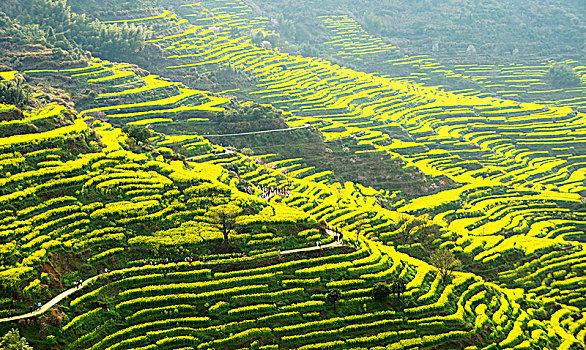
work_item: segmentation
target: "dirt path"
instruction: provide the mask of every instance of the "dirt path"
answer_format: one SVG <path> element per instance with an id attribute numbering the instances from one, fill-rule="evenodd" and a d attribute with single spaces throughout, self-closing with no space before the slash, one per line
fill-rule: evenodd
<path id="1" fill-rule="evenodd" d="M 29 313 L 24 314 L 1 319 L 0 318 L 0 323 L 7 322 L 16 321 L 22 319 L 39 316 L 72 294 L 76 292 L 79 288 L 71 288 L 61 293 L 52 299 L 48 302 L 41 306 L 41 308 Z M 344 246 L 339 242 L 335 241 L 329 244 L 325 245 L 321 247 L 315 246 L 304 248 L 295 249 L 283 251 L 278 252 L 281 255 L 285 255 L 304 252 L 313 251 L 338 247 Z M 91 281 L 98 277 L 94 276 L 82 282 L 82 289 Z M 328 229 L 326 233 L 331 236 L 335 236 L 337 234 L 335 232 Z"/>
<path id="2" fill-rule="evenodd" d="M 209 154 L 203 154 L 205 155 L 193 156 L 195 157 L 186 158 L 185 161 L 190 161 L 195 159 L 204 158 L 209 156 Z M 231 154 L 235 153 L 234 151 L 228 150 L 227 149 L 223 152 L 225 153 L 215 154 L 213 155 Z"/>
<path id="3" fill-rule="evenodd" d="M 227 134 L 205 135 L 200 135 L 198 136 L 207 137 L 226 137 L 239 136 L 250 135 L 268 133 L 277 132 L 281 132 L 294 130 L 308 128 L 312 126 L 308 124 L 305 125 L 296 127 L 295 127 L 279 129 L 265 130 L 251 132 L 239 133 Z"/>
<path id="4" fill-rule="evenodd" d="M 280 255 L 286 255 L 290 254 L 306 252 L 311 251 L 315 251 L 323 249 L 327 249 L 332 248 L 339 247 L 343 246 L 343 244 L 337 241 L 335 241 L 331 243 L 326 245 L 322 245 L 321 247 L 315 246 L 304 248 L 295 249 L 283 251 L 280 252 Z M 331 236 L 335 236 L 336 234 L 335 232 L 328 229 L 327 228 L 326 233 Z"/>
<path id="5" fill-rule="evenodd" d="M 52 299 L 48 302 L 41 306 L 41 308 L 34 311 L 30 313 L 19 315 L 7 318 L 0 319 L 0 323 L 5 322 L 17 321 L 18 320 L 38 316 L 42 314 L 58 303 L 72 294 L 80 288 L 72 288 L 63 292 Z M 82 288 L 89 282 L 95 279 L 98 276 L 94 276 L 82 282 Z"/>

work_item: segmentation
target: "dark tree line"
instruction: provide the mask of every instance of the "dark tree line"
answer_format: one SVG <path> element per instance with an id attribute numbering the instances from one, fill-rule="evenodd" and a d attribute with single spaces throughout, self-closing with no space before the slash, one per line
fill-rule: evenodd
<path id="1" fill-rule="evenodd" d="M 242 105 L 235 101 L 232 100 L 226 111 L 217 114 L 215 121 L 228 121 L 232 122 L 237 121 L 253 121 L 261 119 L 273 119 L 282 117 L 282 112 L 271 106 L 262 105 L 255 103 L 248 105 Z"/>
<path id="2" fill-rule="evenodd" d="M 0 9 L 19 24 L 26 26 L 36 26 L 46 41 L 48 46 L 58 48 L 70 52 L 76 52 L 83 54 L 88 51 L 98 57 L 115 61 L 129 61 L 143 48 L 146 36 L 144 27 L 140 26 L 124 24 L 104 24 L 83 14 L 78 14 L 71 11 L 64 0 L 51 1 L 47 0 L 5 0 L 0 3 Z"/>
<path id="3" fill-rule="evenodd" d="M 17 79 L 7 81 L 3 80 L 0 81 L 0 103 L 3 104 L 15 105 L 16 107 L 21 108 L 28 106 L 31 102 L 33 98 L 29 89 L 24 82 L 22 78 L 18 77 Z"/>
<path id="4" fill-rule="evenodd" d="M 550 69 L 546 75 L 546 79 L 551 86 L 558 88 L 563 88 L 579 86 L 581 83 L 581 79 L 579 75 L 569 66 L 565 64 L 561 63 L 555 63 Z"/>

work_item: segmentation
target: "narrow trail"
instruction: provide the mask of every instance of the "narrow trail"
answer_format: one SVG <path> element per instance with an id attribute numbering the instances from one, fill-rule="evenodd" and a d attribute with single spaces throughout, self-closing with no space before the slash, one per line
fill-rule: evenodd
<path id="1" fill-rule="evenodd" d="M 242 133 L 224 134 L 211 134 L 213 135 L 200 134 L 197 136 L 205 137 L 203 138 L 212 137 L 226 137 L 241 136 L 259 134 L 277 132 L 282 132 L 301 129 L 310 128 L 311 126 L 310 124 L 306 124 L 302 126 L 294 127 L 279 129 L 265 130 L 249 132 Z M 183 136 L 185 135 L 175 134 L 170 134 L 167 136 Z"/>
<path id="2" fill-rule="evenodd" d="M 294 130 L 309 128 L 312 126 L 309 124 L 304 124 L 306 125 L 296 127 L 280 129 L 267 130 L 251 132 L 241 133 L 227 134 L 205 135 L 199 135 L 205 138 L 210 137 L 224 137 L 241 136 L 259 134 L 276 132 L 280 132 Z M 210 154 L 206 154 L 187 158 L 184 160 L 188 161 L 206 157 Z M 224 153 L 226 154 L 231 153 L 236 153 L 232 151 L 228 151 Z M 177 135 L 171 134 L 168 136 L 184 136 L 182 135 Z"/>
<path id="3" fill-rule="evenodd" d="M 201 135 L 199 136 L 208 137 L 220 137 L 229 136 L 227 137 L 235 136 L 239 136 L 250 135 L 268 133 L 277 132 L 281 132 L 294 130 L 307 128 L 311 127 L 310 123 L 305 125 L 296 127 L 279 129 L 266 130 L 250 132 L 241 133 L 229 134 L 206 135 Z"/>
<path id="4" fill-rule="evenodd" d="M 315 251 L 323 249 L 327 249 L 331 248 L 340 247 L 344 245 L 338 241 L 335 241 L 331 243 L 326 245 L 322 245 L 321 247 L 315 246 L 304 248 L 295 249 L 283 251 L 280 252 L 280 255 L 286 255 L 290 254 L 306 252 L 311 251 Z M 337 234 L 333 231 L 328 229 L 327 228 L 326 233 L 331 236 L 335 236 Z"/>
<path id="5" fill-rule="evenodd" d="M 184 159 L 186 160 L 184 161 L 190 161 L 195 159 L 206 158 L 204 157 L 209 157 L 209 154 L 204 154 L 202 155 L 196 156 Z M 224 153 L 216 154 L 213 155 L 229 154 L 232 154 L 236 152 L 229 150 L 225 150 L 225 152 Z"/>
<path id="6" fill-rule="evenodd" d="M 83 288 L 90 282 L 97 278 L 99 276 L 94 276 L 82 282 L 82 288 L 72 288 L 64 291 L 43 305 L 38 309 L 32 312 L 20 315 L 0 319 L 0 323 L 15 321 L 22 319 L 39 316 L 78 290 Z M 282 251 L 279 252 L 280 255 L 284 255 L 319 250 L 344 246 L 339 242 L 335 241 L 331 243 L 320 247 L 316 246 Z M 335 236 L 336 234 L 334 231 L 327 229 L 326 232 L 329 236 Z M 216 263 L 218 262 L 210 262 L 210 264 Z"/>
<path id="7" fill-rule="evenodd" d="M 63 292 L 56 296 L 52 299 L 43 305 L 38 309 L 32 312 L 28 313 L 7 318 L 0 319 L 0 323 L 14 321 L 27 318 L 38 316 L 42 314 L 58 303 L 72 294 L 76 291 L 80 289 L 74 287 Z M 88 283 L 96 278 L 98 276 L 94 276 L 82 282 L 81 290 Z"/>

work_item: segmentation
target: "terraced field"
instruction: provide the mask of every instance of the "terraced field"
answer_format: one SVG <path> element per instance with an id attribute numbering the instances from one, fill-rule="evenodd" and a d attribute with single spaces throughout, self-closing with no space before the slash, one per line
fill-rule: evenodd
<path id="1" fill-rule="evenodd" d="M 524 104 L 506 98 L 541 93 L 541 80 L 552 61 L 539 66 L 443 66 L 430 57 L 403 56 L 399 49 L 369 34 L 347 15 L 319 17 L 332 33 L 329 49 L 358 67 L 407 66 L 413 73 L 396 77 L 370 69 L 358 71 L 317 58 L 290 55 L 253 44 L 249 34 L 270 28 L 270 18 L 256 17 L 245 1 L 204 0 L 146 17 L 109 19 L 113 22 L 157 23 L 149 42 L 163 46 L 169 72 L 207 71 L 224 65 L 255 77 L 255 88 L 244 91 L 201 91 L 160 75 L 144 74 L 133 65 L 94 58 L 88 65 L 69 69 L 34 69 L 21 72 L 30 77 L 63 76 L 83 84 L 99 85 L 102 92 L 91 106 L 77 115 L 56 104 L 11 120 L 15 107 L 0 105 L 0 249 L 2 288 L 16 297 L 0 299 L 1 316 L 28 313 L 30 302 L 46 301 L 78 279 L 98 276 L 55 308 L 52 317 L 37 320 L 46 325 L 38 346 L 77 349 L 402 349 L 431 348 L 496 349 L 584 349 L 586 332 L 585 263 L 586 124 L 583 87 L 555 92 L 556 99 Z M 317 128 L 327 142 L 350 139 L 369 147 L 368 156 L 389 157 L 432 178 L 453 180 L 455 188 L 415 198 L 396 191 L 339 181 L 332 171 L 309 166 L 304 158 L 284 158 L 274 154 L 245 155 L 196 130 L 232 104 L 232 96 L 281 109 L 289 128 Z M 158 153 L 133 153 L 128 147 L 123 125 L 159 126 L 180 124 L 190 131 L 180 135 L 161 135 L 151 139 Z M 211 217 L 214 208 L 234 202 L 242 211 L 237 232 L 230 236 L 244 249 L 227 253 L 215 251 L 224 238 Z M 450 249 L 465 265 L 448 283 L 428 261 L 431 249 Z M 453 91 L 427 83 L 431 74 L 473 79 L 483 90 Z M 373 284 L 398 280 L 406 284 L 405 293 L 381 303 L 370 296 Z M 322 225 L 342 229 L 345 244 L 328 249 L 302 250 L 318 241 L 333 243 Z M 266 186 L 287 188 L 289 195 L 258 198 Z M 341 299 L 332 305 L 327 296 L 332 289 L 341 289 Z M 251 185 L 251 195 L 238 189 L 242 180 Z M 585 67 L 567 61 L 584 79 Z M 2 79 L 13 79 L 16 72 L 0 73 Z M 172 148 L 188 157 L 184 161 Z"/>
<path id="2" fill-rule="evenodd" d="M 400 48 L 383 42 L 380 38 L 368 34 L 357 21 L 346 15 L 324 16 L 320 18 L 331 33 L 331 40 L 324 43 L 333 56 L 363 71 L 381 74 L 387 78 L 427 84 L 434 84 L 437 88 L 461 95 L 488 97 L 492 96 L 506 99 L 530 101 L 551 105 L 584 108 L 584 86 L 552 89 L 546 82 L 546 74 L 555 62 L 551 60 L 527 65 L 518 63 L 494 65 L 478 64 L 444 65 L 429 55 L 410 56 L 401 53 Z M 582 83 L 586 82 L 586 68 L 583 63 L 575 60 L 566 60 L 558 63 L 568 64 L 581 78 Z M 475 88 L 455 90 L 449 82 L 456 81 L 466 81 Z M 404 76 L 396 74 L 400 71 Z M 406 66 L 410 69 L 400 69 Z"/>
<path id="3" fill-rule="evenodd" d="M 396 226 L 401 214 L 384 210 L 374 202 L 376 191 L 348 182 L 340 189 L 305 178 L 289 177 L 291 196 L 271 199 L 270 203 L 245 195 L 226 184 L 228 174 L 217 165 L 229 161 L 240 166 L 244 177 L 260 185 L 278 184 L 284 174 L 237 154 L 218 156 L 188 166 L 161 158 L 154 160 L 121 149 L 125 136 L 102 121 L 90 123 L 82 117 L 41 133 L 3 137 L 3 160 L 22 158 L 22 168 L 12 168 L 4 188 L 13 190 L 3 195 L 5 240 L 21 243 L 28 257 L 2 273 L 13 278 L 15 289 L 31 277 L 36 278 L 23 289 L 32 295 L 49 273 L 37 273 L 39 263 L 59 264 L 51 253 L 66 254 L 75 248 L 93 267 L 97 277 L 67 301 L 65 321 L 53 333 L 66 348 L 117 349 L 174 347 L 221 348 L 295 348 L 310 349 L 386 347 L 399 349 L 416 346 L 431 347 L 447 343 L 478 344 L 479 338 L 497 348 L 542 346 L 548 343 L 552 348 L 578 346 L 583 340 L 583 324 L 571 318 L 578 309 L 564 306 L 546 322 L 532 318 L 551 309 L 552 301 L 544 302 L 520 291 L 503 288 L 471 273 L 457 273 L 449 285 L 442 283 L 435 268 L 374 239 L 389 240 L 404 228 Z M 265 207 L 256 214 L 242 217 L 240 222 L 253 230 L 242 237 L 252 248 L 267 247 L 249 251 L 246 257 L 213 255 L 188 261 L 182 257 L 191 254 L 187 246 L 217 241 L 219 233 L 206 223 L 204 214 L 209 207 L 228 201 L 242 201 Z M 357 240 L 342 251 L 324 251 L 317 255 L 280 256 L 274 245 L 282 248 L 321 238 L 317 230 L 298 231 L 293 237 L 276 233 L 254 233 L 258 225 L 310 225 L 312 220 L 327 220 L 331 225 L 343 228 L 346 239 Z M 401 297 L 403 309 L 395 310 L 371 299 L 369 285 L 399 277 L 406 283 L 406 291 Z M 330 288 L 340 288 L 342 297 L 333 310 L 324 295 Z M 64 108 L 52 107 L 37 115 L 55 119 L 64 113 Z M 143 255 L 152 244 L 159 245 L 158 254 L 172 256 L 172 260 Z M 45 181 L 54 172 L 67 173 L 67 178 Z M 110 273 L 100 273 L 103 266 L 110 266 Z M 40 141 L 33 148 L 28 138 Z M 27 182 L 26 191 L 16 185 Z M 31 114 L 27 119 L 40 120 Z"/>

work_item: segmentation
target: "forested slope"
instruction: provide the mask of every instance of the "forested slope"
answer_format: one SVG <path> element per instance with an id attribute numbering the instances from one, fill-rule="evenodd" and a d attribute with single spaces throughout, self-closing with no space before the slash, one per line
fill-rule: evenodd
<path id="1" fill-rule="evenodd" d="M 511 55 L 516 48 L 519 54 L 528 57 L 548 57 L 552 55 L 565 55 L 570 58 L 583 57 L 585 36 L 583 19 L 586 11 L 584 4 L 580 0 L 560 1 L 513 0 L 501 1 L 456 0 L 448 1 L 436 1 L 432 0 L 418 1 L 308 1 L 296 2 L 257 0 L 258 9 L 273 16 L 278 13 L 286 19 L 289 26 L 285 32 L 287 36 L 299 42 L 310 41 L 322 42 L 311 25 L 314 18 L 325 13 L 336 14 L 348 12 L 374 34 L 379 34 L 394 44 L 405 48 L 405 53 L 418 54 L 431 52 L 434 44 L 438 44 L 436 53 L 447 59 L 450 54 L 454 60 L 465 57 L 465 52 L 469 45 L 474 45 L 480 55 L 496 60 L 505 54 Z"/>

